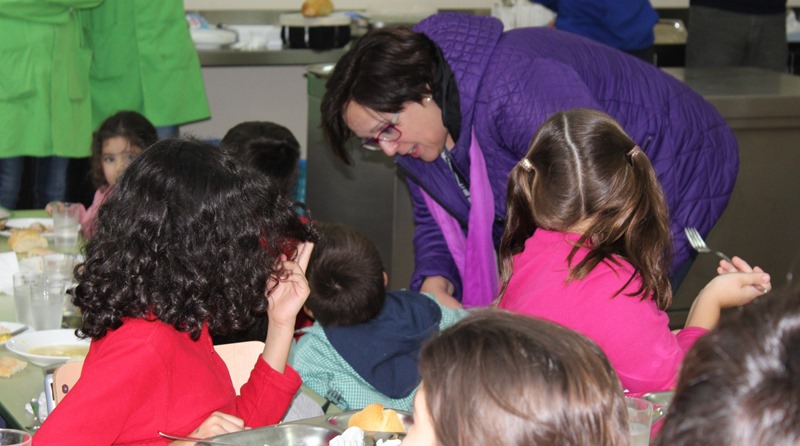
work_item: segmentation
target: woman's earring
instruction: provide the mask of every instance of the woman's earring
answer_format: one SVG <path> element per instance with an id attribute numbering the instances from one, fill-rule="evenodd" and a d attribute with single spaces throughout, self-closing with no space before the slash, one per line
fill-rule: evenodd
<path id="1" fill-rule="evenodd" d="M 426 102 L 431 102 L 432 100 L 432 96 L 426 96 L 425 99 Z"/>

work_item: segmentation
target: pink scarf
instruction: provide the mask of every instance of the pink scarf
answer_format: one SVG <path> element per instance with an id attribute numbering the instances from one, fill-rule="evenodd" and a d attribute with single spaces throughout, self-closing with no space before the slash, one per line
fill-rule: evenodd
<path id="1" fill-rule="evenodd" d="M 465 237 L 457 220 L 445 210 L 423 190 L 422 193 L 430 212 L 443 233 L 449 250 L 454 260 L 462 280 L 462 303 L 465 308 L 489 305 L 498 293 L 498 271 L 492 236 L 492 227 L 494 220 L 494 200 L 485 165 L 485 160 L 473 131 L 469 152 L 471 161 L 470 170 L 470 194 L 471 202 L 468 223 L 468 233 Z"/>

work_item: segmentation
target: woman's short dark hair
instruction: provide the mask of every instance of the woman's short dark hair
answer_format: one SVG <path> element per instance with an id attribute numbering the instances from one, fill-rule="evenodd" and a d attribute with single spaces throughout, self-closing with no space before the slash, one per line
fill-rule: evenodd
<path id="1" fill-rule="evenodd" d="M 702 444 L 724 446 L 787 446 L 800 444 L 800 292 L 775 292 L 739 311 L 726 314 L 715 329 L 697 341 L 685 358 L 680 372 L 678 385 L 665 422 L 657 439 L 657 444 L 665 446 L 686 446 Z"/>
<path id="2" fill-rule="evenodd" d="M 276 123 L 270 122 L 252 121 L 238 124 L 229 130 L 221 141 L 222 145 L 234 147 L 243 162 L 261 171 L 277 184 L 283 194 L 289 199 L 293 199 L 295 192 L 299 167 L 298 162 L 300 158 L 300 144 L 289 129 Z"/>
<path id="3" fill-rule="evenodd" d="M 321 109 L 323 130 L 335 154 L 349 165 L 352 160 L 345 147 L 345 143 L 352 133 L 344 121 L 343 115 L 346 107 L 351 101 L 378 112 L 393 113 L 400 112 L 406 102 L 421 102 L 424 96 L 430 92 L 437 66 L 437 48 L 429 38 L 404 26 L 374 29 L 358 40 L 353 47 L 337 63 L 326 85 L 327 89 L 322 101 Z"/>
<path id="4" fill-rule="evenodd" d="M 629 444 L 626 405 L 619 380 L 605 355 L 595 343 L 578 333 L 548 321 L 511 313 L 501 309 L 482 309 L 474 312 L 426 343 L 422 349 L 419 363 L 425 399 L 438 444 L 445 446 L 490 445 L 517 446 L 551 445 L 574 446 L 623 446 Z"/>
<path id="5" fill-rule="evenodd" d="M 93 136 L 92 145 L 92 164 L 91 168 L 92 182 L 95 188 L 99 188 L 108 184 L 102 166 L 102 146 L 105 141 L 114 137 L 121 137 L 126 139 L 130 145 L 142 151 L 154 144 L 158 139 L 157 131 L 150 121 L 138 112 L 132 111 L 121 111 L 105 119 Z"/>
<path id="6" fill-rule="evenodd" d="M 86 337 L 101 339 L 108 331 L 119 327 L 125 317 L 158 319 L 198 338 L 205 322 L 213 333 L 227 333 L 248 327 L 253 321 L 253 314 L 263 314 L 268 306 L 265 296 L 268 280 L 283 273 L 280 255 L 289 243 L 317 239 L 314 228 L 301 222 L 290 202 L 281 198 L 277 190 L 264 175 L 242 164 L 227 150 L 196 141 L 175 139 L 158 142 L 132 162 L 99 212 L 96 234 L 85 247 L 85 262 L 76 267 L 77 284 L 74 302 L 84 315 L 81 330 Z"/>
<path id="7" fill-rule="evenodd" d="M 313 251 L 308 266 L 307 275 L 311 292 L 305 304 L 313 313 L 315 319 L 323 326 L 344 326 L 366 322 L 378 315 L 385 302 L 384 268 L 377 247 L 371 241 L 351 227 L 339 224 L 320 222 L 318 228 L 320 239 Z"/>

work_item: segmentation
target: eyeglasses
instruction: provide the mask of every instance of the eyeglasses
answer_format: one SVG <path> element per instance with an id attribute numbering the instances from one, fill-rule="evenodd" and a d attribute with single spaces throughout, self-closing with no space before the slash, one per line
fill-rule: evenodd
<path id="1" fill-rule="evenodd" d="M 391 143 L 397 141 L 402 135 L 401 131 L 395 127 L 399 116 L 399 112 L 394 114 L 389 124 L 382 128 L 376 137 L 364 138 L 362 139 L 361 144 L 362 148 L 372 151 L 381 151 L 382 149 L 381 143 Z"/>

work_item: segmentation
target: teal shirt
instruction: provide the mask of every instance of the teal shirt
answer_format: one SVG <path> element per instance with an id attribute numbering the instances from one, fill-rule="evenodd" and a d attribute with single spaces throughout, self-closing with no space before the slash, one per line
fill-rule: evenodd
<path id="1" fill-rule="evenodd" d="M 325 334 L 322 326 L 315 322 L 311 327 L 301 330 L 304 334 L 290 351 L 289 363 L 300 375 L 305 385 L 323 397 L 332 393 L 338 394 L 342 401 L 337 406 L 343 410 L 352 410 L 361 409 L 370 404 L 377 403 L 396 410 L 412 411 L 416 389 L 403 398 L 390 398 L 378 391 L 361 377 L 339 354 L 331 345 Z M 467 314 L 467 310 L 447 308 L 439 304 L 432 295 L 420 293 L 436 302 L 441 310 L 442 316 L 438 326 L 440 331 L 454 324 Z"/>

